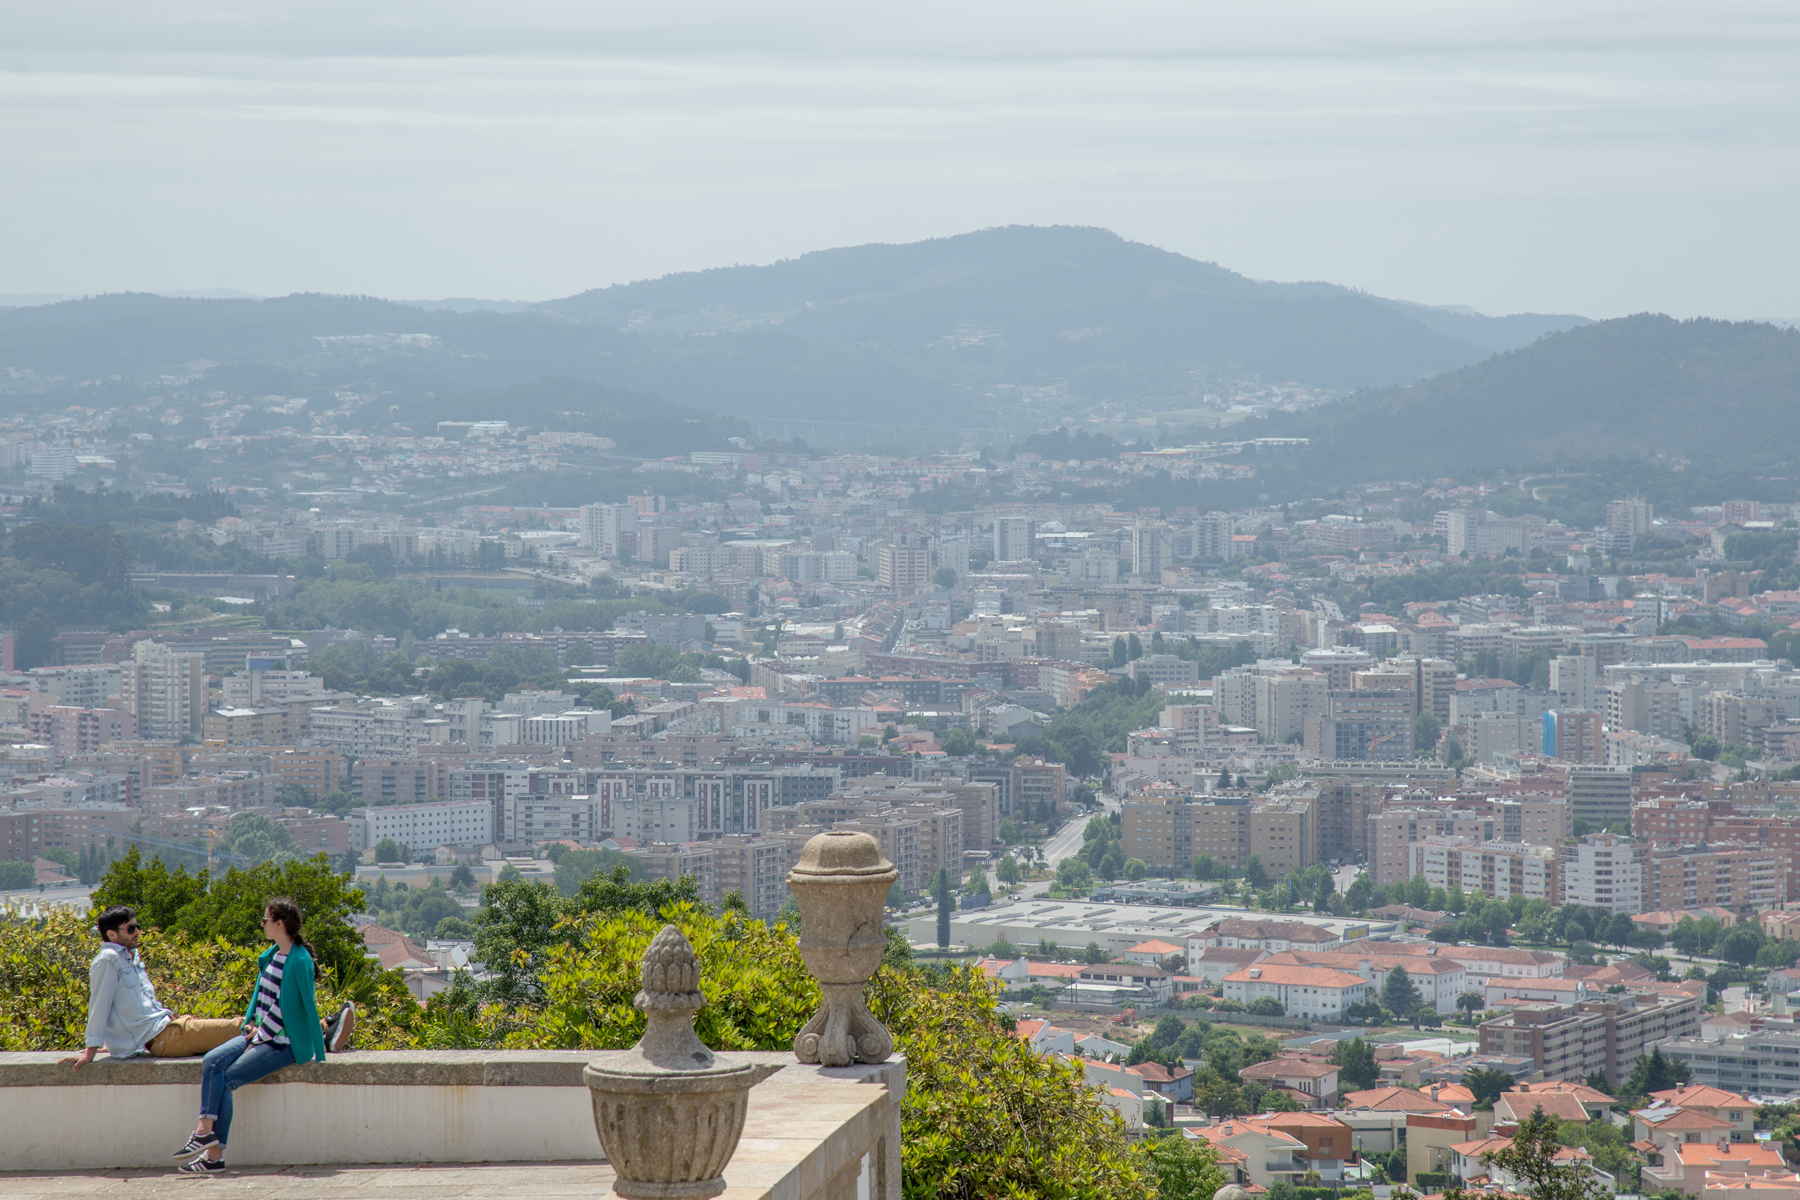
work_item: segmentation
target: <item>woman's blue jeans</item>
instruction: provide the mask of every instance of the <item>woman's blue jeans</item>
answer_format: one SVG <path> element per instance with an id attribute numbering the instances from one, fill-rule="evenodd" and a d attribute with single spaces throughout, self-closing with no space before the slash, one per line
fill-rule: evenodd
<path id="1" fill-rule="evenodd" d="M 294 1062 L 291 1047 L 266 1043 L 250 1046 L 246 1038 L 241 1035 L 209 1051 L 203 1058 L 200 1117 L 214 1119 L 213 1130 L 222 1146 L 227 1143 L 232 1116 L 232 1094 L 237 1088 L 265 1077 Z"/>

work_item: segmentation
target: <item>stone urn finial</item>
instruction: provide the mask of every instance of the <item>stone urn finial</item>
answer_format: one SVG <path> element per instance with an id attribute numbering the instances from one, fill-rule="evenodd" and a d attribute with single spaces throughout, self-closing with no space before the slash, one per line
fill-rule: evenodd
<path id="1" fill-rule="evenodd" d="M 725 1189 L 722 1173 L 741 1137 L 755 1069 L 751 1063 L 709 1050 L 695 1035 L 692 1016 L 707 1003 L 700 989 L 700 967 L 690 943 L 675 925 L 665 925 L 649 946 L 642 963 L 641 986 L 633 1005 L 646 1014 L 647 1030 L 634 1048 L 605 1055 L 586 1066 L 582 1076 L 590 1090 L 598 1137 L 615 1172 L 614 1193 L 632 1200 L 686 1200 L 715 1196 Z"/>
<path id="2" fill-rule="evenodd" d="M 824 992 L 821 1007 L 797 1035 L 793 1048 L 799 1061 L 832 1066 L 884 1062 L 894 1051 L 893 1035 L 868 1011 L 862 989 L 878 968 L 887 943 L 882 921 L 886 896 L 899 875 L 870 834 L 833 829 L 811 838 L 787 880 L 801 913 L 800 954 Z"/>

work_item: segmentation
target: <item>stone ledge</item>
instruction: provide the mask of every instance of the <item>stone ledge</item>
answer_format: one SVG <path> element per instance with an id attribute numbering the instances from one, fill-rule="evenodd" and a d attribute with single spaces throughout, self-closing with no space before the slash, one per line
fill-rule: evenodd
<path id="1" fill-rule="evenodd" d="M 338 1183 L 367 1177 L 365 1164 L 384 1160 L 433 1165 L 428 1172 L 473 1163 L 576 1164 L 557 1179 L 568 1184 L 586 1176 L 592 1196 L 605 1193 L 612 1173 L 603 1163 L 581 1068 L 604 1051 L 417 1051 L 358 1052 L 284 1071 L 239 1093 L 238 1125 L 229 1156 L 238 1168 L 275 1167 L 273 1174 L 245 1175 L 242 1186 L 259 1190 L 297 1170 L 307 1180 L 301 1194 L 335 1195 Z M 0 1194 L 50 1195 L 66 1187 L 56 1179 L 83 1179 L 94 1193 L 112 1190 L 95 1172 L 160 1165 L 191 1129 L 198 1098 L 200 1059 L 99 1061 L 77 1071 L 59 1063 L 62 1053 L 0 1053 L 0 1125 L 9 1130 L 8 1166 L 70 1176 L 0 1174 Z M 905 1060 L 837 1068 L 798 1063 L 787 1051 L 735 1055 L 756 1065 L 760 1077 L 750 1093 L 743 1139 L 725 1171 L 726 1200 L 838 1200 L 846 1195 L 899 1196 L 899 1105 L 907 1087 Z M 381 1171 L 382 1194 L 412 1184 L 399 1167 Z M 484 1173 L 470 1195 L 483 1195 L 496 1177 Z M 133 1196 L 136 1176 L 114 1176 Z M 95 1127 L 111 1131 L 104 1140 L 87 1136 Z"/>
<path id="2" fill-rule="evenodd" d="M 350 1051 L 325 1061 L 287 1067 L 261 1084 L 296 1083 L 367 1086 L 585 1087 L 581 1073 L 585 1065 L 606 1052 L 591 1050 L 402 1050 L 394 1051 Z M 0 1087 L 28 1087 L 200 1085 L 201 1059 L 197 1057 L 161 1059 L 143 1055 L 120 1061 L 104 1055 L 79 1070 L 60 1063 L 73 1052 L 0 1052 Z M 791 1053 L 763 1052 L 741 1056 L 756 1061 L 759 1082 L 794 1062 Z"/>

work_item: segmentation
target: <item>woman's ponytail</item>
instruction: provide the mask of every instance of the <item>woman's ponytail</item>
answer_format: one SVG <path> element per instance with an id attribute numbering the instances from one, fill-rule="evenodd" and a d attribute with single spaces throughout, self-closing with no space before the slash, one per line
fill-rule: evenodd
<path id="1" fill-rule="evenodd" d="M 271 918 L 280 921 L 294 946 L 305 949 L 312 960 L 314 980 L 318 979 L 319 967 L 317 956 L 302 935 L 303 915 L 298 905 L 289 897 L 274 897 L 267 901 L 264 909 Z"/>

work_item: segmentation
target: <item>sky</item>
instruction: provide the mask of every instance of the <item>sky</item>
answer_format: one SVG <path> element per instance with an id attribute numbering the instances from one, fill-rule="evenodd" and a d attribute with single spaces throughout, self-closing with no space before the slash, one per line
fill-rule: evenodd
<path id="1" fill-rule="evenodd" d="M 880 13 L 841 3 L 281 2 L 11 0 L 0 8 L 0 294 L 221 289 L 538 300 L 680 270 L 770 261 L 836 245 L 909 241 L 1002 224 L 1090 224 L 1263 279 L 1324 280 L 1426 303 L 1607 317 L 1645 310 L 1735 318 L 1800 316 L 1800 155 L 1800 7 L 1790 3 L 1428 2 L 908 3 Z"/>

